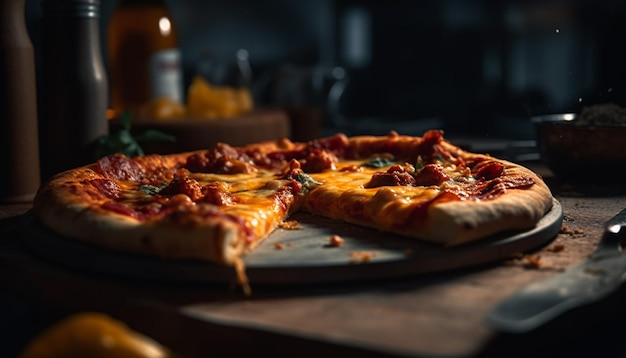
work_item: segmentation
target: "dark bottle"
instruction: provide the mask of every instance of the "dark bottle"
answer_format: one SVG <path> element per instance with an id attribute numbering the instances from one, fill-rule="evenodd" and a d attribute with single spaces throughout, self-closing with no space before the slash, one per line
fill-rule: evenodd
<path id="1" fill-rule="evenodd" d="M 24 11 L 25 0 L 1 0 L 0 5 L 0 163 L 0 201 L 7 202 L 27 201 L 31 200 L 40 184 L 39 153 L 34 52 L 25 24 Z"/>
<path id="2" fill-rule="evenodd" d="M 108 105 L 108 81 L 103 62 L 100 40 L 100 0 L 43 0 L 42 43 L 43 104 L 42 121 L 43 132 L 42 169 L 44 178 L 61 171 L 87 164 L 95 160 L 95 142 L 99 137 L 108 133 L 108 125 L 106 113 Z"/>

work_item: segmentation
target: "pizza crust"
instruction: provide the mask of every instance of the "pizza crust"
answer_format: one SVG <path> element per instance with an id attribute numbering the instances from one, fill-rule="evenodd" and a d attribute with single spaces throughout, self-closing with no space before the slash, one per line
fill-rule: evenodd
<path id="1" fill-rule="evenodd" d="M 179 225 L 170 221 L 143 222 L 127 216 L 100 209 L 98 201 L 86 201 L 83 196 L 74 193 L 66 185 L 80 180 L 96 176 L 89 167 L 85 167 L 57 175 L 39 190 L 34 202 L 33 211 L 43 224 L 60 235 L 105 248 L 170 259 L 199 259 L 232 266 L 236 264 L 246 249 L 245 240 L 238 226 L 227 221 L 215 219 L 206 220 L 200 225 Z"/>
<path id="2" fill-rule="evenodd" d="M 430 208 L 428 214 L 428 223 L 425 227 L 424 238 L 429 241 L 449 246 L 457 245 L 484 238 L 500 232 L 527 229 L 534 227 L 539 220 L 551 209 L 553 201 L 549 191 L 545 190 L 541 185 L 534 185 L 530 188 L 522 190 L 510 190 L 506 194 L 487 202 L 461 201 L 441 203 Z"/>

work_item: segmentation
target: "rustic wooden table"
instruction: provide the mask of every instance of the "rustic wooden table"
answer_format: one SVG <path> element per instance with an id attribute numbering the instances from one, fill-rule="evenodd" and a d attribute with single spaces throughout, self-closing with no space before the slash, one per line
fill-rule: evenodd
<path id="1" fill-rule="evenodd" d="M 595 185 L 573 185 L 557 180 L 541 165 L 532 168 L 544 175 L 563 211 L 563 228 L 553 241 L 537 251 L 510 260 L 454 271 L 403 278 L 344 284 L 316 284 L 260 287 L 248 299 L 238 291 L 222 285 L 198 284 L 159 284 L 80 271 L 56 264 L 31 252 L 23 242 L 19 232 L 20 219 L 30 208 L 29 203 L 0 206 L 0 301 L 4 310 L 0 333 L 0 345 L 9 355 L 15 353 L 38 331 L 62 317 L 75 312 L 94 310 L 108 313 L 187 357 L 204 357 L 215 354 L 236 356 L 261 352 L 281 356 L 310 356 L 322 354 L 359 354 L 363 356 L 403 356 L 474 357 L 527 356 L 544 357 L 585 355 L 624 356 L 626 345 L 620 342 L 620 332 L 612 328 L 626 316 L 626 309 L 621 305 L 622 289 L 599 304 L 575 310 L 532 332 L 524 334 L 503 334 L 494 331 L 485 320 L 487 313 L 499 302 L 528 283 L 555 275 L 582 261 L 594 250 L 602 231 L 602 223 L 626 206 L 626 188 Z"/>

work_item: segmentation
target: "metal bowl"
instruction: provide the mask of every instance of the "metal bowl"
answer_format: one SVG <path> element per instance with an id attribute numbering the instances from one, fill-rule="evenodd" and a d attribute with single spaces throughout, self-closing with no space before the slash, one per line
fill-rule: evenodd
<path id="1" fill-rule="evenodd" d="M 536 130 L 537 142 L 542 161 L 553 171 L 556 176 L 566 181 L 603 183 L 608 182 L 614 183 L 621 182 L 626 183 L 626 179 L 623 175 L 626 171 L 626 124 L 598 125 L 585 125 L 576 123 L 577 114 L 572 113 L 538 116 L 531 118 Z"/>

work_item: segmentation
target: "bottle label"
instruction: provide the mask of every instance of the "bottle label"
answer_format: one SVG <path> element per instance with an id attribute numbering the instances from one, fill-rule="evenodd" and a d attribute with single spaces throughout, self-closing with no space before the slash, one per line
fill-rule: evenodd
<path id="1" fill-rule="evenodd" d="M 152 99 L 166 97 L 177 101 L 183 104 L 183 82 L 181 58 L 181 52 L 177 49 L 170 49 L 157 52 L 151 56 L 150 61 L 151 91 Z"/>

